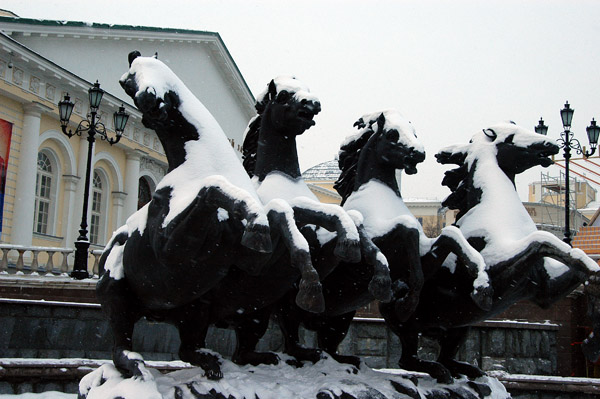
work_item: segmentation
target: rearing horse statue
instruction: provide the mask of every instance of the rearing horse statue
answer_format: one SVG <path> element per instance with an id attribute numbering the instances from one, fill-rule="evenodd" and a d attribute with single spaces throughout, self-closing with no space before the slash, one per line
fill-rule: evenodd
<path id="1" fill-rule="evenodd" d="M 493 294 L 489 308 L 478 306 L 470 298 L 473 286 L 472 281 L 463 271 L 461 258 L 448 258 L 441 269 L 425 282 L 417 308 L 408 320 L 402 320 L 393 307 L 383 303 L 380 308 L 388 326 L 400 337 L 403 349 L 399 365 L 404 369 L 427 372 L 442 382 L 450 382 L 453 376 L 466 375 L 472 379 L 484 374 L 478 367 L 454 360 L 459 348 L 466 338 L 471 325 L 491 317 L 518 301 L 528 299 L 542 307 L 547 307 L 560 298 L 565 296 L 589 277 L 600 270 L 597 264 L 578 249 L 573 249 L 552 234 L 537 230 L 516 192 L 514 181 L 515 176 L 534 166 L 549 166 L 552 162 L 549 156 L 558 153 L 558 147 L 545 137 L 512 124 L 506 123 L 484 129 L 473 137 L 469 144 L 447 147 L 435 155 L 439 163 L 459 165 L 455 169 L 447 171 L 443 183 L 453 191 L 442 204 L 458 211 L 456 225 L 469 242 L 483 257 Z M 437 362 L 418 359 L 417 352 L 419 334 L 439 340 L 441 349 Z"/>
<path id="2" fill-rule="evenodd" d="M 341 147 L 339 161 L 342 172 L 335 186 L 342 197 L 343 208 L 349 212 L 361 211 L 365 233 L 383 253 L 388 261 L 395 292 L 394 306 L 397 313 L 409 317 L 417 305 L 424 278 L 434 269 L 439 268 L 450 251 L 459 254 L 471 268 L 472 280 L 477 280 L 477 289 L 473 289 L 473 298 L 485 306 L 490 294 L 485 287 L 487 280 L 482 258 L 466 241 L 456 227 L 446 227 L 438 239 L 430 239 L 425 236 L 419 223 L 404 204 L 396 178 L 396 171 L 403 170 L 409 175 L 417 172 L 416 166 L 426 158 L 423 147 L 416 137 L 413 126 L 395 110 L 386 110 L 365 115 L 355 123 L 356 131 L 348 137 Z M 316 351 L 299 346 L 298 328 L 300 324 L 317 332 L 319 348 L 327 352 L 336 360 L 358 366 L 360 358 L 336 354 L 337 348 L 346 335 L 357 309 L 377 299 L 370 293 L 369 286 L 373 270 L 367 263 L 342 263 L 323 280 L 323 292 L 325 299 L 325 311 L 321 314 L 311 314 L 303 311 L 293 304 L 292 297 L 280 310 L 278 316 L 284 335 L 286 352 L 298 357 L 312 360 L 318 357 Z M 318 262 L 314 266 L 319 270 Z"/>
<path id="3" fill-rule="evenodd" d="M 323 306 L 319 276 L 312 266 L 308 244 L 296 226 L 292 208 L 284 201 L 272 201 L 263 206 L 253 185 L 215 119 L 169 68 L 154 57 L 141 57 L 138 51 L 129 55 L 130 69 L 119 81 L 142 113 L 144 126 L 155 130 L 165 150 L 169 165 L 168 173 L 159 183 L 151 201 L 128 219 L 126 224 L 113 235 L 100 260 L 102 275 L 97 286 L 97 294 L 114 335 L 113 360 L 116 367 L 125 375 L 143 375 L 143 358 L 132 350 L 133 325 L 142 317 L 173 323 L 178 328 L 181 340 L 179 355 L 182 360 L 203 367 L 208 378 L 217 379 L 222 376 L 218 356 L 203 350 L 207 331 L 211 321 L 210 296 L 223 278 L 235 270 L 254 277 L 275 265 L 288 265 L 299 272 L 298 306 L 311 311 L 319 311 Z M 358 233 L 354 239 L 358 245 Z"/>
<path id="4" fill-rule="evenodd" d="M 320 104 L 317 98 L 309 92 L 308 88 L 292 77 L 282 76 L 272 80 L 256 102 L 257 116 L 250 121 L 244 143 L 244 164 L 256 187 L 257 192 L 262 202 L 285 201 L 293 210 L 293 219 L 302 232 L 301 238 L 306 237 L 313 262 L 321 280 L 342 261 L 349 264 L 367 262 L 372 271 L 370 288 L 380 299 L 385 300 L 391 296 L 389 273 L 385 259 L 364 233 L 359 214 L 348 214 L 338 205 L 320 204 L 301 178 L 296 151 L 296 137 L 315 124 L 313 118 L 320 110 Z M 278 358 L 275 354 L 254 352 L 255 346 L 266 330 L 274 304 L 289 294 L 297 297 L 299 273 L 285 266 L 273 264 L 255 278 L 233 270 L 221 282 L 211 295 L 211 314 L 217 324 L 235 326 L 238 339 L 238 346 L 233 358 L 237 363 L 275 363 Z M 243 293 L 231 299 L 226 293 L 232 290 Z"/>

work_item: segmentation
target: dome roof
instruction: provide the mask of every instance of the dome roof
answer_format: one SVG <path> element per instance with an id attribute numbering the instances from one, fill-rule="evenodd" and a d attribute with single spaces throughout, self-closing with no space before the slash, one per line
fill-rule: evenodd
<path id="1" fill-rule="evenodd" d="M 335 181 L 338 179 L 341 172 L 338 166 L 338 160 L 331 160 L 316 165 L 306 170 L 302 175 L 304 180 L 315 181 Z"/>

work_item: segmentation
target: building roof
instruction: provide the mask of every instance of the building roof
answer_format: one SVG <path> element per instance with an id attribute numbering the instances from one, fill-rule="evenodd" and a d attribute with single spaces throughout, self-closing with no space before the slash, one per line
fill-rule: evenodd
<path id="1" fill-rule="evenodd" d="M 112 24 L 96 23 L 73 21 L 61 21 L 14 17 L 0 14 L 0 28 L 10 36 L 16 31 L 26 36 L 37 34 L 43 36 L 52 35 L 80 37 L 98 37 L 121 38 L 143 40 L 169 40 L 196 43 L 194 42 L 209 43 L 214 45 L 213 55 L 215 56 L 217 63 L 221 65 L 223 72 L 227 74 L 231 82 L 233 91 L 246 100 L 248 108 L 253 115 L 255 99 L 232 56 L 227 48 L 220 35 L 216 32 L 182 29 Z"/>
<path id="2" fill-rule="evenodd" d="M 316 165 L 306 170 L 302 175 L 303 179 L 309 181 L 335 181 L 338 179 L 341 172 L 338 166 L 338 160 L 331 160 Z"/>

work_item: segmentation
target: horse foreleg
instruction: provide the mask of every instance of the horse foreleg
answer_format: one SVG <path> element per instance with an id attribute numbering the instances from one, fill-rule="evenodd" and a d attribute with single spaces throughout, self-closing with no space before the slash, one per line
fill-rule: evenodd
<path id="1" fill-rule="evenodd" d="M 498 282 L 501 286 L 510 284 L 517 277 L 527 277 L 538 260 L 542 262 L 544 257 L 552 258 L 561 262 L 570 269 L 552 280 L 546 272 L 545 277 L 540 277 L 536 283 L 548 284 L 548 288 L 544 290 L 546 295 L 558 298 L 559 291 L 564 295 L 572 284 L 576 283 L 577 279 L 582 283 L 590 275 L 600 270 L 597 264 L 578 249 L 573 249 L 553 236 L 555 239 L 543 241 L 526 240 L 527 244 L 524 248 L 519 249 L 508 258 L 494 265 L 490 265 L 490 269 L 499 271 L 494 277 L 494 282 Z M 538 301 L 542 301 L 541 295 Z M 552 242 L 556 239 L 557 243 Z"/>
<path id="2" fill-rule="evenodd" d="M 279 358 L 276 354 L 269 352 L 257 352 L 256 347 L 259 341 L 264 335 L 268 327 L 271 312 L 271 308 L 267 307 L 259 311 L 248 314 L 244 320 L 235 327 L 236 339 L 237 343 L 235 352 L 232 356 L 232 361 L 240 365 L 252 364 L 256 366 L 262 364 L 278 364 Z"/>
<path id="3" fill-rule="evenodd" d="M 334 253 L 340 260 L 353 263 L 359 262 L 361 258 L 360 247 L 360 238 L 354 222 L 352 219 L 341 207 L 329 204 L 318 203 L 307 198 L 296 198 L 289 202 L 293 209 L 296 221 L 301 224 L 312 224 L 323 227 L 327 230 L 337 233 L 337 239 Z"/>
<path id="4" fill-rule="evenodd" d="M 411 371 L 424 372 L 435 378 L 441 383 L 450 383 L 453 381 L 452 376 L 449 370 L 439 362 L 425 360 L 418 358 L 419 338 L 421 334 L 419 330 L 407 324 L 399 318 L 395 308 L 392 304 L 381 303 L 379 308 L 386 322 L 387 327 L 398 337 L 401 343 L 402 352 L 398 364 L 400 368 Z"/>
<path id="5" fill-rule="evenodd" d="M 113 334 L 113 343 L 112 356 L 115 367 L 126 377 L 137 376 L 142 376 L 143 374 L 140 368 L 144 363 L 143 359 L 141 355 L 132 351 L 132 339 L 134 326 L 141 316 L 140 308 L 132 294 L 124 278 L 116 280 L 106 272 L 98 281 L 96 294 L 102 306 L 102 310 L 107 316 L 109 325 Z"/>
<path id="6" fill-rule="evenodd" d="M 390 272 L 387 259 L 366 233 L 361 221 L 354 217 L 354 219 L 359 235 L 362 254 L 367 263 L 373 267 L 373 275 L 368 287 L 369 291 L 375 299 L 385 302 L 389 302 L 392 297 Z"/>
<path id="7" fill-rule="evenodd" d="M 486 375 L 483 371 L 477 367 L 468 363 L 455 360 L 456 355 L 459 349 L 466 340 L 470 329 L 470 327 L 463 327 L 461 328 L 451 328 L 445 331 L 443 336 L 439 343 L 441 348 L 438 361 L 446 367 L 451 372 L 454 377 L 458 377 L 461 375 L 466 375 L 469 379 L 474 379 Z"/>
<path id="8" fill-rule="evenodd" d="M 181 342 L 179 350 L 179 356 L 181 360 L 200 367 L 204 370 L 206 378 L 213 380 L 217 380 L 223 377 L 218 356 L 204 349 L 206 337 L 209 325 L 208 321 L 208 305 L 198 302 L 181 307 L 170 312 L 169 317 L 169 321 L 178 327 Z"/>
<path id="9" fill-rule="evenodd" d="M 315 313 L 320 313 L 324 311 L 325 307 L 325 303 L 322 291 L 322 287 L 318 273 L 314 268 L 312 264 L 308 243 L 297 227 L 294 218 L 294 213 L 290 206 L 284 200 L 274 199 L 267 204 L 268 213 L 267 214 L 271 227 L 277 228 L 281 234 L 284 242 L 290 253 L 291 263 L 293 266 L 299 269 L 301 276 L 296 302 L 300 308 Z"/>
<path id="10" fill-rule="evenodd" d="M 323 322 L 317 331 L 318 343 L 319 347 L 331 355 L 332 358 L 341 363 L 350 364 L 358 368 L 360 367 L 360 358 L 355 356 L 341 355 L 337 353 L 338 347 L 346 336 L 354 316 L 356 312 L 355 311 L 338 316 L 328 318 Z"/>
<path id="11" fill-rule="evenodd" d="M 315 363 L 322 358 L 322 351 L 312 348 L 306 348 L 300 345 L 299 331 L 301 320 L 306 320 L 306 316 L 302 314 L 303 311 L 299 309 L 293 302 L 292 295 L 286 295 L 280 302 L 276 314 L 276 318 L 283 335 L 284 343 L 284 352 L 300 361 L 305 360 Z"/>
<path id="12" fill-rule="evenodd" d="M 489 282 L 489 277 L 485 269 L 486 268 L 484 260 L 480 253 L 472 247 L 462 234 L 459 229 L 453 226 L 448 226 L 443 229 L 441 234 L 433 243 L 427 257 L 429 268 L 428 273 L 434 274 L 439 268 L 450 253 L 454 253 L 461 262 L 457 262 L 458 265 L 464 265 L 467 272 L 473 279 L 473 289 L 471 297 L 476 305 L 484 310 L 488 310 L 492 307 L 493 294 L 493 290 Z"/>
<path id="13" fill-rule="evenodd" d="M 272 247 L 270 237 L 268 221 L 263 212 L 262 208 L 256 200 L 248 194 L 234 186 L 225 179 L 219 176 L 212 176 L 208 182 L 209 185 L 201 190 L 205 190 L 204 197 L 205 202 L 224 209 L 238 217 L 247 221 L 241 244 L 249 248 L 260 252 L 271 253 Z"/>
<path id="14" fill-rule="evenodd" d="M 408 276 L 407 281 L 401 281 L 408 286 L 408 290 L 405 296 L 401 297 L 394 295 L 394 305 L 397 316 L 401 321 L 406 321 L 414 311 L 419 303 L 419 299 L 424 282 L 424 277 L 420 254 L 420 232 L 414 228 L 408 228 L 406 229 L 397 229 L 396 234 L 399 234 L 397 241 L 406 255 L 408 267 Z M 395 286 L 400 286 L 396 282 Z"/>

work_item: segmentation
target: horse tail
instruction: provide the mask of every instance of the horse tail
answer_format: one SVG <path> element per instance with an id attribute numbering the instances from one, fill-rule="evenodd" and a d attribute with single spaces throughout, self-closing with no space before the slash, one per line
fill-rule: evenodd
<path id="1" fill-rule="evenodd" d="M 251 179 L 254 175 L 254 171 L 255 169 L 259 135 L 261 120 L 261 115 L 257 115 L 251 119 L 244 134 L 244 139 L 242 147 L 242 152 L 243 166 Z"/>

